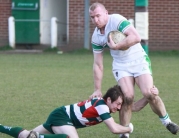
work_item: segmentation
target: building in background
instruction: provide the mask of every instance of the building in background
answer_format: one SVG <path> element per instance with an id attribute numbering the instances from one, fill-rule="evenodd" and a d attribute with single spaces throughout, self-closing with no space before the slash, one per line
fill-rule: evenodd
<path id="1" fill-rule="evenodd" d="M 38 3 L 39 13 L 39 18 L 34 20 L 35 22 L 39 22 L 38 28 L 37 30 L 38 32 L 36 37 L 39 36 L 38 41 L 39 46 L 50 46 L 50 19 L 55 16 L 58 20 L 58 46 L 62 51 L 68 50 L 72 50 L 82 48 L 84 47 L 84 13 L 85 1 L 83 0 L 34 0 Z M 161 3 L 160 0 L 151 1 L 153 0 L 148 0 L 149 24 L 149 39 L 148 41 L 149 51 L 160 50 L 179 50 L 179 0 L 163 0 Z M 28 8 L 31 4 L 27 5 L 23 4 L 23 0 L 5 0 L 0 2 L 0 46 L 8 45 L 8 18 L 11 16 L 17 16 L 13 8 L 18 8 L 18 6 L 25 6 Z M 135 5 L 134 1 L 128 0 L 114 0 L 110 1 L 106 0 L 98 0 L 98 2 L 102 2 L 106 7 L 109 13 L 118 13 L 124 16 L 129 19 L 135 19 Z M 94 29 L 94 27 L 90 20 L 90 37 Z M 26 21 L 25 25 L 27 25 L 27 19 L 29 20 L 30 17 L 23 17 Z M 19 2 L 19 5 L 13 5 L 13 2 Z M 97 0 L 90 0 L 90 4 L 96 1 Z M 23 25 L 19 26 L 23 28 Z M 31 23 L 33 20 L 31 18 Z M 31 2 L 31 0 L 28 1 Z"/>

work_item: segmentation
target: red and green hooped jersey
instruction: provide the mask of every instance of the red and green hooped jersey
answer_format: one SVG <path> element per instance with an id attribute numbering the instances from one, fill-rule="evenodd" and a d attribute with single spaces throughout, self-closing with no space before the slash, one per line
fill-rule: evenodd
<path id="1" fill-rule="evenodd" d="M 107 106 L 105 100 L 101 98 L 97 98 L 90 100 L 86 100 L 78 103 L 66 106 L 65 106 L 67 114 L 68 114 L 72 121 L 74 126 L 77 128 L 85 127 L 88 126 L 95 125 L 102 122 L 103 121 L 109 118 L 111 118 L 109 107 Z"/>

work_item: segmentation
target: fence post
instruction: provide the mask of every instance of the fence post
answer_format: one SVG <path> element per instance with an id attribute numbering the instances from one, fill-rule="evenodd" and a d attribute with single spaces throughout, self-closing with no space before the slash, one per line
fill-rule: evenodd
<path id="1" fill-rule="evenodd" d="M 148 46 L 149 30 L 148 28 L 149 24 L 148 9 L 148 0 L 135 0 L 135 26 L 141 37 L 141 44 L 146 53 L 148 54 Z"/>
<path id="2" fill-rule="evenodd" d="M 8 19 L 8 31 L 9 35 L 8 33 L 9 37 L 9 46 L 13 48 L 15 48 L 15 20 L 13 16 L 10 16 Z"/>
<path id="3" fill-rule="evenodd" d="M 84 48 L 89 50 L 90 48 L 90 35 L 89 37 L 90 33 L 89 16 L 89 5 L 90 1 L 89 0 L 85 0 L 85 10 L 84 8 L 85 12 L 84 10 L 85 14 L 85 16 L 84 14 L 85 18 L 84 33 Z"/>
<path id="4" fill-rule="evenodd" d="M 58 30 L 57 23 L 57 18 L 56 17 L 52 17 L 51 20 L 51 48 L 53 48 L 57 47 L 57 41 L 58 35 L 58 31 L 57 28 Z"/>

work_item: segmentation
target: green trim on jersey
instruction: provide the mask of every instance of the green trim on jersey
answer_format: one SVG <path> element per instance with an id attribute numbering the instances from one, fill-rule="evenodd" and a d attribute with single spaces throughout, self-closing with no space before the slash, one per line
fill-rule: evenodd
<path id="1" fill-rule="evenodd" d="M 97 50 L 97 49 L 101 50 L 99 49 L 103 49 L 103 46 L 96 45 L 92 43 L 92 47 Z"/>
<path id="2" fill-rule="evenodd" d="M 146 61 L 148 62 L 150 71 L 152 75 L 152 73 L 151 62 L 149 56 L 145 55 Z"/>
<path id="3" fill-rule="evenodd" d="M 93 43 L 92 44 L 92 48 L 96 51 L 101 51 L 105 48 L 109 48 L 109 47 L 106 43 L 104 46 L 96 45 Z"/>
<path id="4" fill-rule="evenodd" d="M 118 29 L 121 33 L 122 32 L 130 25 L 130 22 L 127 20 L 123 20 L 123 21 L 119 23 Z"/>

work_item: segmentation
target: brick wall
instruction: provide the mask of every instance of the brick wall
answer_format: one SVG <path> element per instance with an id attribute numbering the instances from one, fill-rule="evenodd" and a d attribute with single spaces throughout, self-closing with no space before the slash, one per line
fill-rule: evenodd
<path id="1" fill-rule="evenodd" d="M 70 1 L 69 2 L 69 45 L 64 47 L 70 49 L 79 48 L 83 47 L 84 39 L 84 0 L 72 0 Z"/>
<path id="2" fill-rule="evenodd" d="M 0 46 L 5 45 L 8 43 L 8 19 L 11 14 L 11 0 L 0 0 Z"/>
<path id="3" fill-rule="evenodd" d="M 163 0 L 162 2 L 159 0 L 148 0 L 149 2 L 149 8 L 148 6 L 149 14 L 149 50 L 179 50 L 179 0 Z M 69 41 L 70 41 L 69 45 L 64 46 L 64 48 L 69 49 L 83 48 L 84 43 L 84 0 L 70 0 L 69 3 Z M 113 1 L 105 0 L 99 0 L 97 1 L 103 3 L 106 7 L 109 13 L 119 13 L 126 17 L 127 19 L 132 18 L 134 19 L 134 0 L 133 1 L 129 0 L 111 0 Z M 0 45 L 9 43 L 8 42 L 8 18 L 11 14 L 11 0 L 0 0 Z M 92 33 L 94 29 L 94 28 L 90 20 L 90 37 Z M 96 1 L 97 0 L 90 0 L 90 4 Z"/>
<path id="4" fill-rule="evenodd" d="M 179 1 L 173 0 L 167 1 L 169 0 L 163 0 L 162 2 L 159 0 L 154 0 L 156 1 L 149 0 L 149 4 L 148 8 L 149 14 L 149 49 L 150 51 L 159 50 L 179 50 Z M 100 2 L 104 4 L 109 13 L 119 13 L 127 18 L 127 19 L 132 18 L 134 19 L 134 7 L 135 9 L 134 1 L 128 0 L 115 0 L 111 1 L 105 0 L 98 0 L 98 2 Z M 76 34 L 82 33 L 82 36 L 78 39 L 75 37 L 72 36 L 77 34 L 70 35 L 70 37 L 75 38 L 77 39 L 75 40 L 83 40 L 83 25 L 82 21 L 85 21 L 82 19 L 84 16 L 84 11 L 83 7 L 84 5 L 83 1 L 79 0 L 74 0 L 72 1 L 74 2 L 70 1 L 71 16 L 70 21 L 72 23 L 77 23 L 78 29 L 79 32 Z M 90 22 L 90 33 L 91 35 L 95 27 L 91 24 L 91 20 Z M 73 32 L 75 32 L 73 27 L 69 30 Z M 96 0 L 91 0 L 90 3 L 96 2 Z M 76 6 L 78 7 L 77 10 L 78 10 L 76 13 Z M 82 8 L 78 6 L 81 4 Z"/>
<path id="5" fill-rule="evenodd" d="M 162 2 L 159 0 L 149 0 L 149 20 L 150 18 L 149 25 L 149 46 L 151 50 L 179 50 L 179 0 L 163 0 Z"/>
<path id="6" fill-rule="evenodd" d="M 71 0 L 69 4 L 69 33 L 70 39 L 69 37 L 70 44 L 63 48 L 73 49 L 79 47 L 83 47 L 84 39 L 84 1 L 80 0 Z M 130 18 L 134 18 L 134 3 L 131 3 L 131 0 L 115 0 L 111 1 L 105 0 L 98 0 L 98 2 L 100 2 L 104 4 L 109 13 L 109 14 L 114 13 L 120 13 L 129 19 Z M 90 36 L 91 36 L 94 30 L 95 26 L 90 22 Z M 93 2 L 97 2 L 95 0 L 91 0 L 90 3 L 91 5 Z M 74 43 L 76 44 L 73 44 Z"/>

